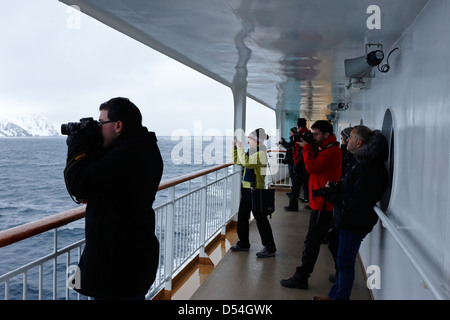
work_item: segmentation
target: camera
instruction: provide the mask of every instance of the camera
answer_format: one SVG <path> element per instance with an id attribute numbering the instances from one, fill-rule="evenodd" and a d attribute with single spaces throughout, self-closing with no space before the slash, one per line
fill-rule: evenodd
<path id="1" fill-rule="evenodd" d="M 329 198 L 332 195 L 339 192 L 340 190 L 340 182 L 338 181 L 334 181 L 336 182 L 329 182 L 329 187 L 322 188 L 317 190 L 314 190 L 313 189 L 312 194 L 314 198 L 319 197 Z"/>
<path id="2" fill-rule="evenodd" d="M 312 143 L 313 139 L 313 135 L 309 130 L 302 135 L 295 135 L 295 136 L 294 140 L 297 142 L 301 142 L 301 140 L 303 140 L 308 143 Z"/>
<path id="3" fill-rule="evenodd" d="M 97 136 L 99 133 L 100 123 L 92 118 L 92 117 L 88 118 L 84 118 L 80 119 L 80 122 L 70 122 L 66 124 L 62 124 L 61 127 L 61 134 L 64 135 L 71 135 L 82 132 L 90 136 Z"/>

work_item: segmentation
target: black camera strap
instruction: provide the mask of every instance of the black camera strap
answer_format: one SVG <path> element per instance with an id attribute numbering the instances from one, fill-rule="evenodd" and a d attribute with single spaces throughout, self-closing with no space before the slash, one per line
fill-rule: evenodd
<path id="1" fill-rule="evenodd" d="M 323 148 L 320 148 L 320 151 L 323 151 L 329 148 L 330 147 L 335 146 L 339 146 L 339 142 L 333 142 L 329 144 Z"/>

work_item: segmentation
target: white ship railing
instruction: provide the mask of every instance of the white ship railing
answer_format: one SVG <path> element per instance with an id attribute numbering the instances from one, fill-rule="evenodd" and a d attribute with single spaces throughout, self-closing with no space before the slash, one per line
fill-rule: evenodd
<path id="1" fill-rule="evenodd" d="M 424 284 L 424 287 L 428 288 L 432 294 L 436 299 L 443 300 L 448 300 L 449 296 L 447 292 L 438 284 L 437 285 L 423 268 L 417 259 L 409 248 L 402 236 L 394 225 L 382 210 L 378 206 L 374 206 L 374 209 L 381 221 L 383 226 L 388 230 L 411 264 L 421 278 Z"/>
<path id="2" fill-rule="evenodd" d="M 266 184 L 272 186 L 272 187 L 289 188 L 291 187 L 288 165 L 283 162 L 287 150 L 280 150 L 272 149 L 267 151 L 268 159 L 268 166 L 266 178 L 267 179 Z"/>
<path id="3" fill-rule="evenodd" d="M 151 298 L 163 289 L 171 291 L 173 277 L 196 256 L 207 258 L 205 247 L 217 234 L 225 234 L 227 224 L 237 212 L 239 203 L 241 172 L 240 168 L 228 163 L 206 169 L 175 179 L 161 183 L 157 193 L 166 192 L 167 201 L 155 207 L 156 225 L 155 231 L 160 243 L 160 258 L 156 279 L 146 297 Z M 0 249 L 26 239 L 31 239 L 48 231 L 53 231 L 53 249 L 51 253 L 19 267 L 0 276 L 0 289 L 4 288 L 3 293 L 0 291 L 0 297 L 6 300 L 13 299 L 51 299 L 86 299 L 67 286 L 67 281 L 74 273 L 85 242 L 84 238 L 58 249 L 58 230 L 62 227 L 67 228 L 67 224 L 76 223 L 85 216 L 85 207 L 78 208 L 0 232 Z M 177 187 L 184 183 L 188 183 L 188 192 L 177 196 Z M 35 246 L 41 245 L 37 239 Z"/>

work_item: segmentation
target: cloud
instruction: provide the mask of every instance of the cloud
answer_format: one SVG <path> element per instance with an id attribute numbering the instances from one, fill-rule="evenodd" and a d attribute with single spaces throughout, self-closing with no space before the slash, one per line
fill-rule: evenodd
<path id="1" fill-rule="evenodd" d="M 67 22 L 73 12 L 67 10 L 67 6 L 59 2 L 47 0 L 17 0 L 0 3 L 0 29 L 10 31 L 0 33 L 0 41 L 2 48 L 0 52 L 0 115 L 14 113 L 42 113 L 58 126 L 62 123 L 76 120 L 87 116 L 98 117 L 98 105 L 112 97 L 123 96 L 130 98 L 141 110 L 146 125 L 160 135 L 170 135 L 176 128 L 183 128 L 193 132 L 194 121 L 203 121 L 203 129 L 215 128 L 223 132 L 233 127 L 233 99 L 230 89 L 116 31 L 85 15 L 81 16 L 79 28 L 71 29 L 67 27 Z M 248 111 L 258 108 L 257 114 L 263 114 L 259 126 L 271 126 L 274 122 L 273 112 L 249 100 Z M 253 116 L 247 115 L 252 127 Z"/>

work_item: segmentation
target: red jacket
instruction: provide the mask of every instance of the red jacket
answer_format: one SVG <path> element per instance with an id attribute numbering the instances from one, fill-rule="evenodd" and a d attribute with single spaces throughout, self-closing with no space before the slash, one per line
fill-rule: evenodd
<path id="1" fill-rule="evenodd" d="M 302 148 L 298 143 L 294 143 L 294 147 L 292 153 L 293 151 L 293 164 L 295 165 L 298 161 L 300 158 L 300 154 L 302 150 Z M 305 133 L 309 131 L 310 130 L 306 128 L 302 128 L 298 133 L 299 135 L 303 135 Z"/>
<path id="2" fill-rule="evenodd" d="M 342 162 L 342 153 L 339 144 L 329 145 L 337 142 L 335 134 L 333 134 L 322 143 L 319 151 L 315 153 L 312 145 L 310 144 L 305 145 L 303 149 L 303 156 L 306 170 L 310 174 L 309 181 L 309 195 L 310 207 L 313 209 L 322 211 L 324 202 L 326 206 L 325 211 L 332 211 L 333 207 L 331 203 L 327 202 L 321 197 L 313 198 L 312 191 L 324 188 L 328 181 L 340 181 Z"/>

